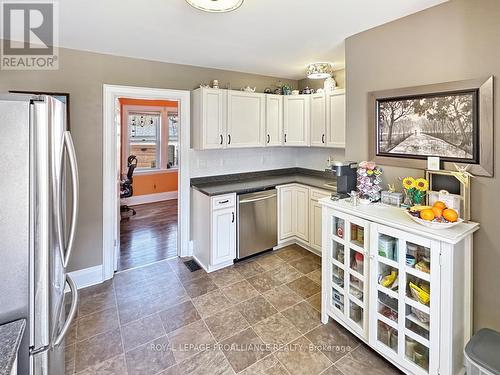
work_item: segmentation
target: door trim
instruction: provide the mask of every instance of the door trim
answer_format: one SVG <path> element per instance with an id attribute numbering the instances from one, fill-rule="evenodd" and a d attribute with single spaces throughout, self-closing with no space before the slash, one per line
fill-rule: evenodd
<path id="1" fill-rule="evenodd" d="M 178 213 L 179 222 L 178 243 L 178 256 L 189 256 L 191 252 L 189 247 L 190 199 L 190 174 L 189 157 L 190 135 L 190 91 L 113 85 L 103 84 L 103 149 L 102 158 L 103 180 L 103 202 L 102 247 L 103 281 L 112 278 L 115 270 L 115 247 L 118 243 L 117 237 L 119 222 L 118 211 L 120 203 L 119 190 L 119 182 L 120 170 L 118 161 L 120 160 L 120 150 L 118 140 L 118 130 L 115 125 L 115 106 L 118 98 L 157 99 L 164 100 L 173 100 L 179 102 L 180 123 L 179 127 L 180 149 L 178 183 L 179 196 Z"/>

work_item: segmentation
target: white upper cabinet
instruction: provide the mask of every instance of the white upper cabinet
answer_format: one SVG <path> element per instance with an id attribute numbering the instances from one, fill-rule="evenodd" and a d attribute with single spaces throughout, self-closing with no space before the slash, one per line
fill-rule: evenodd
<path id="1" fill-rule="evenodd" d="M 227 90 L 227 137 L 226 142 L 228 148 L 260 147 L 265 145 L 266 132 L 265 113 L 266 109 L 265 94 Z"/>
<path id="2" fill-rule="evenodd" d="M 309 146 L 310 124 L 310 99 L 311 95 L 292 95 L 288 96 L 284 96 L 284 146 Z"/>
<path id="3" fill-rule="evenodd" d="M 345 148 L 346 121 L 345 116 L 346 111 L 345 104 L 345 90 L 339 89 L 327 94 L 326 95 L 327 141 L 327 147 Z"/>
<path id="4" fill-rule="evenodd" d="M 320 147 L 326 147 L 326 103 L 325 94 L 321 93 L 311 95 L 311 120 L 310 129 L 311 127 L 310 144 L 311 146 Z"/>
<path id="5" fill-rule="evenodd" d="M 200 88 L 193 91 L 192 96 L 192 147 L 196 149 L 251 148 L 269 146 L 333 147 L 340 148 L 345 148 L 345 90 L 337 90 L 333 92 L 308 95 L 291 95 L 285 96 L 219 89 L 205 88 Z"/>
<path id="6" fill-rule="evenodd" d="M 224 148 L 226 144 L 226 134 L 225 130 L 226 114 L 225 102 L 226 96 L 226 90 L 206 88 L 200 88 L 193 91 L 192 100 L 192 147 L 198 149 L 215 149 Z"/>
<path id="7" fill-rule="evenodd" d="M 282 144 L 283 140 L 283 96 L 278 95 L 266 94 L 266 146 L 278 146 Z"/>

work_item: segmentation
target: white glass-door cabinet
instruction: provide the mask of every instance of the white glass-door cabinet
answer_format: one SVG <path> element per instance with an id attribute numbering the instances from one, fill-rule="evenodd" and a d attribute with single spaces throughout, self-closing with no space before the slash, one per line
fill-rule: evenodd
<path id="1" fill-rule="evenodd" d="M 323 218 L 323 242 L 327 244 L 323 246 L 322 265 L 324 270 L 322 274 L 323 280 L 322 285 L 329 285 L 322 291 L 322 322 L 327 323 L 328 315 L 332 315 L 343 323 L 362 338 L 368 339 L 368 287 L 367 282 L 369 275 L 368 259 L 369 251 L 369 224 L 364 220 L 337 212 L 331 216 L 324 213 Z"/>
<path id="2" fill-rule="evenodd" d="M 370 252 L 371 269 L 370 276 L 372 288 L 370 288 L 370 344 L 378 350 L 398 363 L 401 363 L 414 374 L 437 374 L 439 367 L 439 351 L 432 348 L 439 348 L 440 278 L 440 242 L 432 240 L 379 224 L 372 224 L 370 232 L 371 243 Z"/>
<path id="3" fill-rule="evenodd" d="M 465 371 L 463 351 L 472 334 L 472 301 L 473 233 L 479 229 L 479 223 L 462 223 L 450 229 L 440 230 L 424 227 L 410 219 L 403 209 L 378 204 L 362 205 L 354 207 L 347 200 L 335 201 L 325 198 L 318 201 L 322 206 L 322 241 L 323 245 L 322 270 L 322 322 L 326 324 L 330 316 L 353 333 L 386 359 L 407 374 L 422 375 L 463 375 Z"/>

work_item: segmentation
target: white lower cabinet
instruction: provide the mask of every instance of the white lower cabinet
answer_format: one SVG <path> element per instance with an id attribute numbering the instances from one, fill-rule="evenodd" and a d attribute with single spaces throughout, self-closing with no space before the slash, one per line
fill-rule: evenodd
<path id="1" fill-rule="evenodd" d="M 279 228 L 278 233 L 279 241 L 284 241 L 292 238 L 293 237 L 298 238 L 307 243 L 309 239 L 309 188 L 298 184 L 290 184 L 277 187 L 278 193 L 278 222 Z"/>
<path id="2" fill-rule="evenodd" d="M 322 248 L 322 208 L 319 203 L 319 199 L 330 196 L 332 192 L 299 184 L 290 184 L 277 187 L 278 193 L 278 218 L 279 225 L 278 236 L 279 244 L 287 244 L 291 241 L 297 241 L 303 246 L 313 249 L 317 254 L 321 254 Z"/>
<path id="3" fill-rule="evenodd" d="M 193 250 L 193 256 L 208 273 L 232 264 L 236 256 L 236 194 L 228 194 L 210 197 L 192 188 L 191 223 Z"/>
<path id="4" fill-rule="evenodd" d="M 471 336 L 472 252 L 472 235 L 480 226 L 476 223 L 461 224 L 451 230 L 431 230 L 411 221 L 401 209 L 378 205 L 353 208 L 347 201 L 334 202 L 324 199 L 319 201 L 322 206 L 322 241 L 323 245 L 322 264 L 322 320 L 325 324 L 330 316 L 344 326 L 405 373 L 420 375 L 464 374 L 463 348 Z"/>
<path id="5" fill-rule="evenodd" d="M 331 192 L 313 188 L 311 188 L 310 192 L 309 225 L 310 232 L 309 239 L 309 244 L 312 248 L 318 252 L 321 252 L 322 248 L 322 207 L 320 203 L 319 204 L 319 199 L 327 197 L 331 195 Z"/>
<path id="6" fill-rule="evenodd" d="M 236 232 L 235 207 L 228 208 L 215 210 L 212 213 L 212 237 L 211 266 L 215 266 L 233 261 L 236 256 Z"/>

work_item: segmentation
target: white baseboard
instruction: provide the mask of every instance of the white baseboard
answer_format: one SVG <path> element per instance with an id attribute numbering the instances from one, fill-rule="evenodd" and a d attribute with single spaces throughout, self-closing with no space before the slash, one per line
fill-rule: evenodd
<path id="1" fill-rule="evenodd" d="M 158 202 L 168 200 L 178 199 L 178 191 L 172 191 L 168 192 L 159 193 L 144 195 L 134 196 L 127 198 L 121 199 L 119 203 L 131 206 L 142 204 Z"/>
<path id="2" fill-rule="evenodd" d="M 73 279 L 78 289 L 80 289 L 95 285 L 104 282 L 103 275 L 103 266 L 101 265 L 87 268 L 81 270 L 73 271 L 69 273 Z M 69 289 L 66 285 L 65 293 L 69 291 Z"/>

